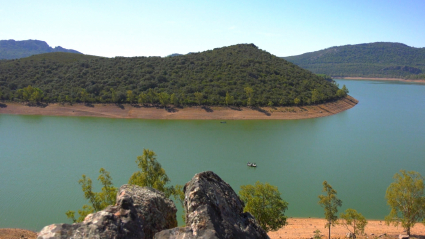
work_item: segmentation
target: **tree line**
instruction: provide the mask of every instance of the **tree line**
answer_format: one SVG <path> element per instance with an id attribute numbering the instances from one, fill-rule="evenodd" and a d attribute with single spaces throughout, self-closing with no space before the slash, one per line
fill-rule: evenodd
<path id="1" fill-rule="evenodd" d="M 425 206 L 424 179 L 418 172 L 402 170 L 394 175 L 394 181 L 387 189 L 385 197 L 391 209 L 390 214 L 384 219 L 388 225 L 392 224 L 396 226 L 400 224 L 410 236 L 410 230 L 416 223 L 422 221 L 425 225 Z M 259 224 L 266 232 L 278 230 L 287 224 L 285 212 L 288 208 L 288 203 L 281 198 L 281 194 L 276 186 L 257 181 L 254 185 L 242 185 L 238 195 L 244 203 L 244 212 L 250 212 L 255 218 Z M 184 198 L 183 185 L 169 185 L 170 180 L 165 171 L 157 160 L 155 152 L 145 148 L 142 155 L 137 157 L 136 162 L 140 170 L 132 174 L 129 179 L 128 184 L 132 185 L 147 186 L 162 191 L 167 198 L 173 197 L 184 208 Z M 329 239 L 331 235 L 331 227 L 340 224 L 347 228 L 352 238 L 364 234 L 367 221 L 363 215 L 354 209 L 348 208 L 345 212 L 340 214 L 340 219 L 338 219 L 338 207 L 342 207 L 342 201 L 337 197 L 337 193 L 328 182 L 323 181 L 323 195 L 319 195 L 318 203 L 324 210 L 324 215 L 327 222 L 325 226 L 329 231 Z M 94 192 L 92 180 L 85 175 L 79 180 L 84 196 L 89 202 L 78 211 L 79 218 L 75 218 L 75 211 L 67 210 L 66 215 L 75 222 L 82 222 L 88 214 L 102 210 L 108 206 L 115 204 L 117 189 L 112 182 L 112 178 L 109 172 L 101 167 L 98 179 L 102 187 L 100 192 Z M 314 238 L 321 238 L 320 230 L 316 230 Z"/>
<path id="2" fill-rule="evenodd" d="M 43 93 L 40 101 L 46 103 L 130 103 L 163 105 L 167 103 L 180 106 L 203 105 L 268 106 L 266 105 L 283 106 L 300 104 L 305 105 L 314 104 L 337 100 L 342 96 L 337 94 L 339 89 L 335 83 L 330 82 L 328 77 L 314 74 L 291 63 L 259 49 L 254 44 L 241 44 L 197 53 L 168 57 L 127 57 L 104 58 L 68 53 L 48 53 L 15 60 L 0 61 L 0 90 L 2 94 L 2 100 L 19 101 L 26 101 L 19 91 L 29 86 L 40 89 Z"/>
<path id="3" fill-rule="evenodd" d="M 378 42 L 374 43 L 341 46 L 328 48 L 323 50 L 303 54 L 296 56 L 285 57 L 284 59 L 288 60 L 298 65 L 315 73 L 327 74 L 333 77 L 383 77 L 394 78 L 417 79 L 425 79 L 425 48 L 418 48 L 410 47 L 404 44 L 399 43 Z"/>

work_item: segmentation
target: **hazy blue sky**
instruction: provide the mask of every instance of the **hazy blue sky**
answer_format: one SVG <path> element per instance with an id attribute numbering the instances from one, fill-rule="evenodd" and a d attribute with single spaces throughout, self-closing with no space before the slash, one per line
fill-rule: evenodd
<path id="1" fill-rule="evenodd" d="M 0 0 L 0 40 L 10 39 L 21 40 L 34 39 L 46 41 L 50 46 L 60 46 L 80 51 L 85 54 L 111 57 L 116 56 L 164 56 L 174 53 L 196 52 L 241 43 L 254 43 L 260 48 L 278 56 L 296 55 L 335 46 L 383 41 L 388 42 L 400 42 L 415 47 L 425 47 L 425 0 L 353 0 L 325 1 L 301 0 L 223 1 L 219 0 L 211 1 L 191 0 L 157 1 L 134 0 L 108 1 L 74 0 L 70 1 L 30 0 Z"/>

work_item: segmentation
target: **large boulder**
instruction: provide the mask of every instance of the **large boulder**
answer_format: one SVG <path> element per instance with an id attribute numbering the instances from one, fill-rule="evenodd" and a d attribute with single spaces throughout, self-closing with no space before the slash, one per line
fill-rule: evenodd
<path id="1" fill-rule="evenodd" d="M 207 171 L 195 175 L 184 187 L 185 195 L 184 205 L 186 212 L 186 227 L 161 231 L 155 235 L 156 239 L 171 239 L 212 238 L 269 238 L 265 231 L 259 225 L 251 214 L 243 212 L 244 204 L 230 186 L 217 175 L 211 171 Z"/>
<path id="2" fill-rule="evenodd" d="M 38 235 L 38 239 L 48 239 L 71 238 L 75 239 L 90 238 L 124 238 L 128 239 L 137 238 L 152 238 L 158 232 L 165 229 L 173 228 L 177 226 L 176 213 L 176 208 L 173 202 L 165 197 L 163 193 L 157 190 L 147 187 L 141 187 L 133 185 L 122 185 L 117 195 L 116 205 L 108 207 L 101 211 L 88 215 L 82 223 L 66 224 L 55 224 L 44 227 Z"/>

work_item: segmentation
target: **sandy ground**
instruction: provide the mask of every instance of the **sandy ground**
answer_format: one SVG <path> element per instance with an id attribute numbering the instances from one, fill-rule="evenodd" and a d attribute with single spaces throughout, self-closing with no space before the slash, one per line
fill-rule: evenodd
<path id="1" fill-rule="evenodd" d="M 336 77 L 333 79 L 341 79 L 358 80 L 371 80 L 394 81 L 407 82 L 414 83 L 425 83 L 425 80 L 414 80 L 410 79 L 392 78 L 380 78 L 356 77 Z"/>
<path id="2" fill-rule="evenodd" d="M 0 228 L 0 239 L 36 239 L 37 237 L 37 233 L 35 232 L 22 229 L 10 228 Z"/>
<path id="3" fill-rule="evenodd" d="M 238 108 L 234 107 L 200 107 L 170 108 L 142 107 L 129 105 L 99 104 L 88 106 L 81 104 L 68 105 L 52 104 L 45 106 L 29 106 L 19 103 L 8 103 L 6 102 L 0 103 L 0 114 L 38 115 L 65 116 L 81 116 L 96 117 L 119 118 L 161 119 L 210 119 L 228 120 L 261 119 L 299 119 L 323 117 L 335 114 L 350 109 L 356 105 L 358 101 L 350 96 L 335 102 L 312 106 L 292 107 L 265 107 L 252 109 L 245 107 Z"/>
<path id="4" fill-rule="evenodd" d="M 277 231 L 268 233 L 271 239 L 290 238 L 288 239 L 308 238 L 312 238 L 317 229 L 321 231 L 322 238 L 328 238 L 328 228 L 323 228 L 326 223 L 325 219 L 309 218 L 289 218 L 287 221 L 289 224 Z M 403 228 L 400 226 L 397 227 L 393 226 L 387 226 L 384 221 L 374 220 L 369 220 L 365 230 L 365 235 L 358 237 L 359 238 L 398 238 L 398 235 L 403 234 Z M 35 232 L 19 229 L 0 229 L 0 239 L 15 239 L 22 238 L 35 239 L 37 235 Z M 331 228 L 331 238 L 345 238 L 348 231 L 346 228 L 341 225 L 336 226 Z M 418 238 L 425 238 L 425 226 L 418 222 L 411 230 L 412 236 Z"/>
<path id="5" fill-rule="evenodd" d="M 328 228 L 323 227 L 326 223 L 325 219 L 307 218 L 289 218 L 287 221 L 289 224 L 277 231 L 268 233 L 271 239 L 286 238 L 312 238 L 317 229 L 321 231 L 322 238 L 328 238 Z M 369 220 L 367 225 L 365 228 L 365 235 L 358 237 L 359 238 L 397 238 L 401 234 L 405 234 L 401 226 L 396 227 L 394 226 L 387 226 L 384 221 L 373 220 Z M 345 238 L 347 233 L 349 232 L 343 225 L 338 225 L 334 227 L 331 227 L 331 238 Z M 418 222 L 411 230 L 411 235 L 418 238 L 425 238 L 425 226 Z"/>

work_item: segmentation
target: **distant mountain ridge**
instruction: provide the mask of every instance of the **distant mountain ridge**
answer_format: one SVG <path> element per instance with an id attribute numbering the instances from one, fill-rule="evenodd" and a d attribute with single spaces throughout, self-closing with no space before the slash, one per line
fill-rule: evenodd
<path id="1" fill-rule="evenodd" d="M 425 78 L 425 48 L 419 48 L 411 47 L 401 43 L 379 42 L 369 43 L 353 45 L 338 46 L 332 47 L 318 51 L 306 53 L 301 55 L 285 57 L 283 58 L 301 67 L 309 70 L 317 74 L 325 74 L 334 77 L 385 77 L 417 79 Z"/>
<path id="2" fill-rule="evenodd" d="M 21 41 L 9 40 L 0 40 L 0 59 L 17 59 L 26 57 L 37 54 L 56 52 L 61 52 L 74 53 L 83 54 L 75 50 L 70 49 L 66 49 L 60 46 L 53 48 L 48 45 L 45 41 L 35 40 L 25 40 Z"/>

